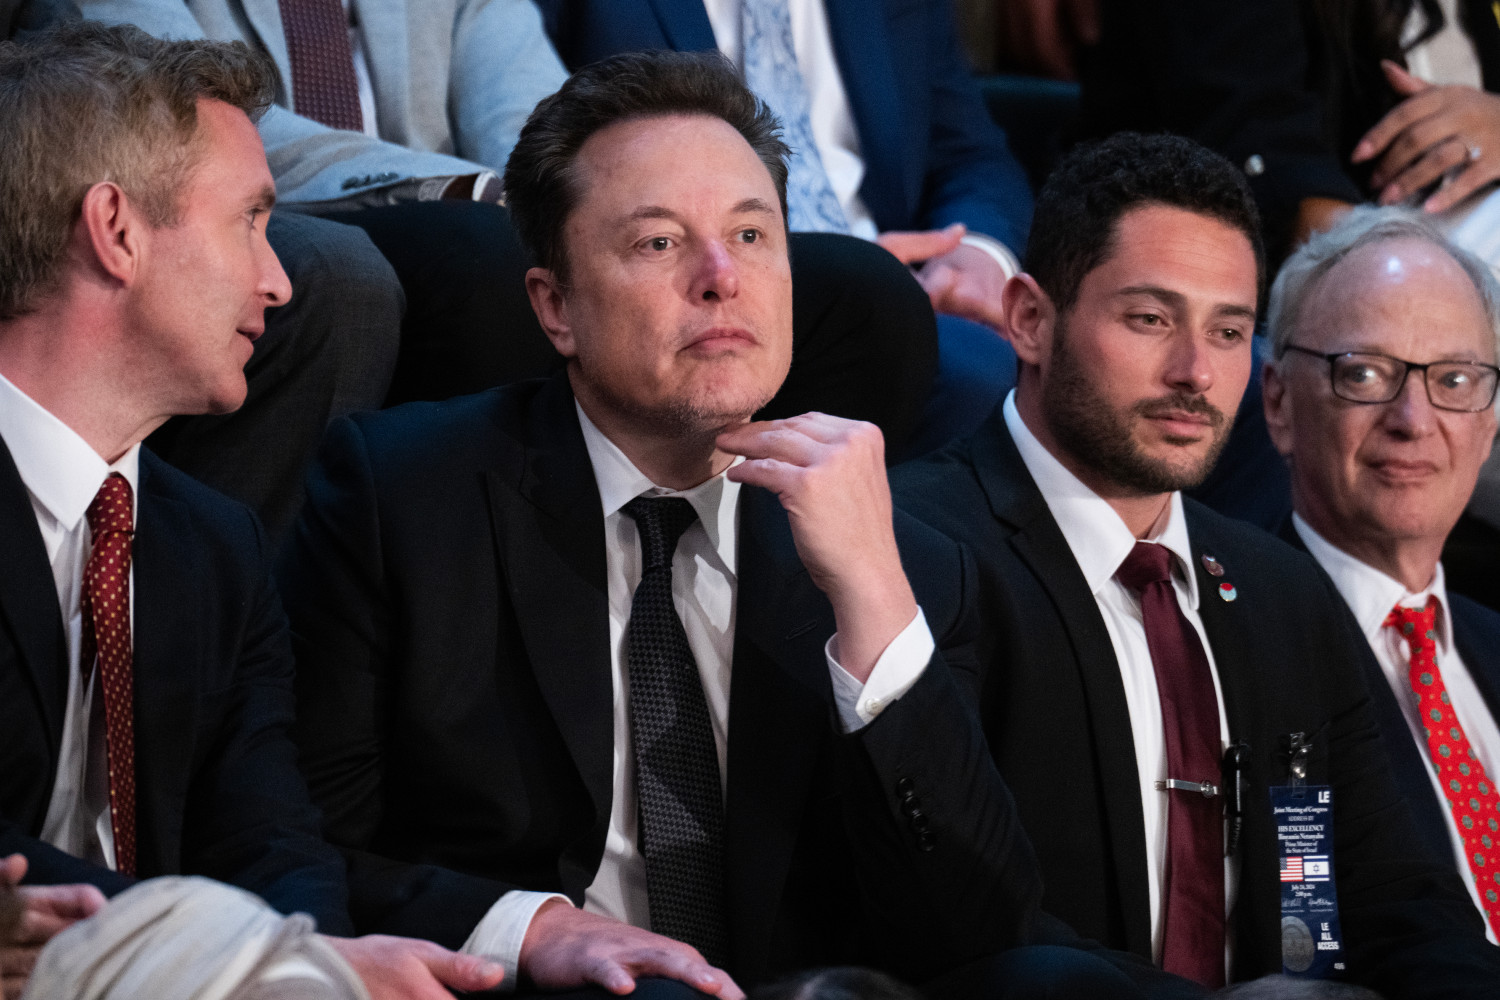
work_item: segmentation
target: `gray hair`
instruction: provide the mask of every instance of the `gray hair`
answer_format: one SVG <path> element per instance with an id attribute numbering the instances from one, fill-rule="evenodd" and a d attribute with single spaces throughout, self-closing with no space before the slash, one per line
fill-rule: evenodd
<path id="1" fill-rule="evenodd" d="M 1274 359 L 1280 360 L 1297 331 L 1307 300 L 1330 270 L 1354 250 L 1373 243 L 1406 238 L 1422 240 L 1442 249 L 1463 269 L 1482 302 L 1495 343 L 1496 357 L 1500 359 L 1500 285 L 1490 267 L 1470 252 L 1453 244 L 1426 215 L 1405 207 L 1362 205 L 1354 208 L 1329 231 L 1316 234 L 1285 261 L 1270 291 L 1267 320 L 1267 329 Z"/>

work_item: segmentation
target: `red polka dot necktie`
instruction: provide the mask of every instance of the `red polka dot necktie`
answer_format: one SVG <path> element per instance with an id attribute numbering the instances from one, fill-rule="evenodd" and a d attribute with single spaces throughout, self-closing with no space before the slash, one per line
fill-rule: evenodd
<path id="1" fill-rule="evenodd" d="M 362 131 L 364 126 L 349 34 L 349 24 L 340 0 L 278 0 L 291 70 L 293 107 L 296 113 L 336 129 Z"/>
<path id="2" fill-rule="evenodd" d="M 1172 581 L 1170 551 L 1159 544 L 1137 542 L 1115 575 L 1124 586 L 1139 595 L 1146 639 L 1157 681 L 1169 777 L 1196 783 L 1221 784 L 1221 739 L 1218 708 L 1210 666 L 1198 634 L 1181 610 Z M 1163 969 L 1215 988 L 1225 985 L 1225 901 L 1222 797 L 1207 797 L 1199 791 L 1169 790 L 1166 876 L 1163 897 Z"/>
<path id="3" fill-rule="evenodd" d="M 1436 629 L 1437 599 L 1430 596 L 1424 609 L 1397 606 L 1386 618 L 1385 626 L 1397 629 L 1410 648 L 1409 680 L 1417 699 L 1418 709 L 1426 736 L 1429 756 L 1461 836 L 1467 860 L 1491 928 L 1500 936 L 1500 834 L 1500 797 L 1476 756 L 1457 718 L 1436 660 Z"/>
<path id="4" fill-rule="evenodd" d="M 117 870 L 128 875 L 136 874 L 135 775 L 133 718 L 133 663 L 130 621 L 129 584 L 133 530 L 132 493 L 129 482 L 117 473 L 109 475 L 85 513 L 93 538 L 92 550 L 85 567 L 82 592 L 83 632 L 83 671 L 89 675 L 97 652 L 105 712 L 110 811 Z"/>

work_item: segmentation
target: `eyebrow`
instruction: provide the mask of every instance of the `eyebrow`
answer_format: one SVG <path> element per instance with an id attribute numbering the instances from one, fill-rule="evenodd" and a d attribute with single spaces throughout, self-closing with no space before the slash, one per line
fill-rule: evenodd
<path id="1" fill-rule="evenodd" d="M 276 203 L 276 193 L 274 187 L 266 186 L 249 199 L 249 207 L 270 211 Z"/>
<path id="2" fill-rule="evenodd" d="M 1116 292 L 1117 296 L 1144 295 L 1157 299 L 1169 307 L 1180 310 L 1188 304 L 1185 295 L 1173 290 L 1151 285 L 1138 285 L 1124 288 Z M 1254 321 L 1256 317 L 1255 308 L 1235 303 L 1220 303 L 1215 306 L 1214 311 L 1216 315 L 1240 317 Z"/>
<path id="3" fill-rule="evenodd" d="M 675 220 L 679 218 L 679 214 L 673 210 L 663 206 L 648 205 L 637 208 L 627 218 L 631 221 L 645 219 L 660 219 Z M 753 213 L 776 214 L 767 202 L 757 197 L 749 197 L 734 205 L 731 211 L 734 214 Z"/>

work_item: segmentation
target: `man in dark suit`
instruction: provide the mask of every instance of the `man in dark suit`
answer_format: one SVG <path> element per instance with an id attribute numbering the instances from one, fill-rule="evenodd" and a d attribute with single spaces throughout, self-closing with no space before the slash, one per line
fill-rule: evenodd
<path id="1" fill-rule="evenodd" d="M 19 890 L 27 912 L 0 944 L 0 970 L 8 996 L 49 934 L 104 904 L 96 887 L 111 895 L 139 878 L 178 873 L 205 875 L 248 888 L 285 912 L 306 911 L 334 935 L 350 929 L 343 859 L 322 841 L 287 731 L 293 714 L 292 664 L 284 617 L 271 587 L 265 534 L 250 511 L 202 486 L 139 447 L 142 440 L 172 414 L 232 411 L 246 396 L 244 368 L 269 306 L 286 301 L 291 287 L 264 235 L 275 192 L 252 119 L 270 99 L 270 71 L 245 49 L 210 43 L 160 43 L 136 31 L 78 24 L 20 46 L 0 44 L 0 202 L 0 547 L 0 732 L 0 882 L 32 881 Z M 501 974 L 424 942 L 330 939 L 378 996 L 443 996 L 442 982 L 469 989 L 493 986 Z"/>
<path id="2" fill-rule="evenodd" d="M 987 628 L 981 643 L 981 712 L 993 751 L 1037 849 L 1046 888 L 1043 904 L 1086 936 L 1151 959 L 1208 985 L 1309 968 L 1323 939 L 1342 946 L 1327 971 L 1402 997 L 1492 995 L 1500 957 L 1486 942 L 1453 874 L 1425 861 L 1391 775 L 1360 669 L 1368 654 L 1335 590 L 1310 560 L 1259 531 L 1215 515 L 1177 492 L 1202 478 L 1221 446 L 1249 374 L 1261 260 L 1255 211 L 1243 179 L 1227 162 L 1184 139 L 1124 134 L 1074 152 L 1041 194 L 1025 273 L 1006 287 L 1007 319 L 1023 370 L 1017 389 L 975 438 L 896 472 L 897 503 L 970 546 L 979 561 Z M 1297 794 L 1297 785 L 1329 795 L 1332 827 L 1319 854 L 1332 854 L 1339 920 L 1326 938 L 1295 911 L 1308 882 L 1283 894 L 1278 838 L 1272 798 Z"/>
<path id="3" fill-rule="evenodd" d="M 330 838 L 347 852 L 356 922 L 499 957 L 531 988 L 741 995 L 739 988 L 811 964 L 865 962 L 918 981 L 952 975 L 1027 937 L 1037 886 L 1026 844 L 953 675 L 969 672 L 968 568 L 956 545 L 905 518 L 894 526 L 875 428 L 815 413 L 760 424 L 746 421 L 778 387 L 789 363 L 791 291 L 783 210 L 785 167 L 774 120 L 719 58 L 655 52 L 617 57 L 581 71 L 535 111 L 506 170 L 511 209 L 539 262 L 527 279 L 537 317 L 569 364 L 563 377 L 341 421 L 332 428 L 282 574 L 297 652 L 301 757 Z M 939 995 L 978 995 L 974 984 L 947 982 Z M 1129 993 L 1107 969 L 1093 989 Z"/>
<path id="4" fill-rule="evenodd" d="M 795 154 L 789 195 L 793 230 L 829 229 L 877 239 L 906 264 L 924 263 L 918 275 L 939 314 L 940 377 L 915 454 L 976 426 L 1014 379 L 1014 357 L 998 337 L 1000 293 L 1026 240 L 1032 194 L 1025 175 L 987 113 L 957 40 L 951 0 L 874 5 L 854 0 L 540 0 L 546 27 L 565 64 L 573 69 L 609 55 L 637 50 L 720 51 L 742 67 L 751 86 L 781 116 Z M 837 202 L 829 211 L 816 204 L 821 196 Z M 786 44 L 751 40 L 782 35 Z"/>
<path id="5" fill-rule="evenodd" d="M 1294 511 L 1282 536 L 1311 552 L 1339 589 L 1373 654 L 1369 686 L 1396 777 L 1433 855 L 1455 865 L 1494 942 L 1500 927 L 1500 813 L 1492 779 L 1500 768 L 1500 614 L 1446 590 L 1441 554 L 1447 538 L 1464 509 L 1495 436 L 1496 343 L 1500 291 L 1487 265 L 1449 243 L 1422 217 L 1406 210 L 1361 208 L 1289 257 L 1272 291 L 1269 323 L 1275 357 L 1265 368 L 1265 408 L 1272 438 L 1292 469 Z"/>

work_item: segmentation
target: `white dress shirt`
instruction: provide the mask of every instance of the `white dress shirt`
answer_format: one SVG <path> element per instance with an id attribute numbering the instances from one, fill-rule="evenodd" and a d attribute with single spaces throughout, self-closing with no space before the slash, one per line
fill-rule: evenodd
<path id="1" fill-rule="evenodd" d="M 1410 648 L 1397 629 L 1384 627 L 1385 619 L 1395 606 L 1424 608 L 1430 596 L 1437 599 L 1437 664 L 1456 715 L 1476 757 L 1492 779 L 1500 762 L 1500 728 L 1454 645 L 1451 613 L 1446 593 L 1443 568 L 1439 562 L 1430 585 L 1420 593 L 1409 593 L 1404 584 L 1332 545 L 1297 514 L 1292 515 L 1294 527 L 1307 548 L 1332 579 L 1366 637 L 1401 710 L 1422 759 L 1430 764 L 1430 753 L 1409 676 Z M 1484 922 L 1490 942 L 1497 940 L 1475 886 L 1463 841 L 1435 771 L 1429 766 L 1426 772 L 1450 836 L 1455 866 Z"/>
<path id="2" fill-rule="evenodd" d="M 1060 529 L 1098 605 L 1118 663 L 1132 729 L 1143 810 L 1154 959 L 1160 960 L 1163 941 L 1163 903 L 1167 842 L 1169 792 L 1157 788 L 1155 782 L 1171 777 L 1198 777 L 1168 774 L 1163 722 L 1156 678 L 1147 644 L 1139 598 L 1114 577 L 1138 540 L 1112 507 L 1063 466 L 1030 431 L 1019 414 L 1012 389 L 1003 405 L 1005 422 L 1024 462 Z M 1229 733 L 1215 657 L 1198 612 L 1200 598 L 1181 497 L 1173 492 L 1163 521 L 1154 525 L 1148 541 L 1165 546 L 1173 556 L 1173 586 L 1180 609 L 1198 634 L 1209 663 L 1218 707 L 1221 751 L 1228 745 Z M 1232 912 L 1237 888 L 1237 869 L 1232 859 L 1226 859 L 1226 912 Z"/>
<path id="3" fill-rule="evenodd" d="M 107 463 L 78 434 L 0 375 L 0 433 L 27 490 L 52 570 L 65 631 L 68 671 L 68 690 L 57 772 L 40 839 L 74 856 L 115 868 L 114 845 L 108 802 L 107 749 L 98 669 L 90 670 L 91 683 L 85 683 L 80 665 L 82 642 L 81 590 L 83 573 L 93 540 L 85 513 L 106 478 L 117 471 L 129 482 L 133 495 L 137 494 L 139 445 L 133 446 L 114 464 Z M 133 569 L 130 578 L 133 620 Z"/>
<path id="4" fill-rule="evenodd" d="M 638 846 L 638 819 L 626 665 L 626 633 L 633 595 L 641 575 L 640 544 L 635 523 L 621 508 L 640 495 L 681 497 L 691 502 L 699 517 L 684 533 L 674 553 L 671 593 L 699 671 L 719 759 L 721 788 L 727 788 L 727 751 L 730 685 L 735 628 L 739 499 L 742 487 L 721 474 L 689 490 L 676 491 L 656 486 L 576 407 L 602 504 L 605 532 L 614 733 L 611 812 L 601 864 L 585 894 L 584 909 L 644 928 L 650 927 L 645 863 Z M 824 647 L 839 716 L 846 733 L 861 728 L 916 684 L 932 655 L 936 646 L 921 610 L 883 652 L 863 686 L 835 661 L 836 635 Z M 538 907 L 559 894 L 516 890 L 502 896 L 473 931 L 462 951 L 490 956 L 506 966 L 506 982 L 514 984 L 522 940 Z"/>

